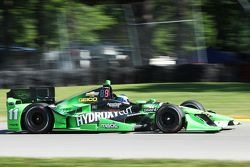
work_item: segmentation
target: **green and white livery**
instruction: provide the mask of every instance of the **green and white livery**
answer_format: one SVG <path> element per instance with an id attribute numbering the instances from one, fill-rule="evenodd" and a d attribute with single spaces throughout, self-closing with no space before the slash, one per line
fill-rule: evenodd
<path id="1" fill-rule="evenodd" d="M 54 87 L 33 87 L 26 89 L 11 89 L 7 94 L 7 108 L 8 130 L 17 132 L 26 131 L 30 133 L 47 133 L 58 130 L 65 131 L 85 131 L 108 132 L 153 131 L 167 133 L 175 133 L 180 131 L 201 132 L 217 132 L 221 130 L 231 128 L 232 125 L 239 124 L 232 118 L 214 113 L 216 112 L 206 110 L 200 103 L 192 100 L 185 101 L 180 105 L 176 105 L 168 103 L 159 102 L 153 99 L 146 101 L 142 101 L 132 102 L 123 95 L 119 96 L 113 93 L 111 83 L 108 79 L 103 85 L 96 89 L 89 91 L 83 92 L 77 95 L 58 102 L 55 101 L 55 91 Z"/>

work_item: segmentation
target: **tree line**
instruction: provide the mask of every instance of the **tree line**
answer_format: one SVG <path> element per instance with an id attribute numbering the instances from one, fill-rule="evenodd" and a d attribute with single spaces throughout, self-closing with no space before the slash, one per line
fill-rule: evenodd
<path id="1" fill-rule="evenodd" d="M 156 55 L 171 55 L 184 56 L 188 52 L 200 49 L 195 42 L 196 40 L 205 42 L 205 46 L 200 47 L 218 47 L 224 50 L 233 51 L 241 54 L 248 55 L 250 46 L 250 29 L 249 14 L 239 2 L 240 1 L 229 0 L 211 1 L 207 0 L 203 1 L 173 0 L 159 0 L 155 1 L 145 0 L 129 4 L 133 12 L 135 27 L 138 34 L 137 39 L 140 44 L 142 56 L 146 59 Z M 129 28 L 126 12 L 126 3 L 131 1 L 119 3 L 119 1 L 113 0 L 108 3 L 96 1 L 88 1 L 72 0 L 68 1 L 64 0 L 2 0 L 0 3 L 0 24 L 1 28 L 0 37 L 0 45 L 8 50 L 10 46 L 14 45 L 35 48 L 39 51 L 46 50 L 50 48 L 66 48 L 72 43 L 79 43 L 83 45 L 87 45 L 105 41 L 107 39 L 114 43 L 118 42 L 129 46 Z M 194 21 L 169 24 L 158 24 L 159 22 L 172 20 L 194 20 Z M 153 22 L 157 24 L 151 24 L 139 25 L 139 23 L 146 23 Z M 200 26 L 196 27 L 194 22 L 198 22 Z M 197 31 L 202 33 L 197 35 Z M 199 16 L 198 20 L 195 16 Z M 118 39 L 124 39 L 119 41 Z"/>

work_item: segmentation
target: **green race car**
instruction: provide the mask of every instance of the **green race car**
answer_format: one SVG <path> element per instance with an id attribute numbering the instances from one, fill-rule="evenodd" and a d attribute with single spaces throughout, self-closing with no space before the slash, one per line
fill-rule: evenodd
<path id="1" fill-rule="evenodd" d="M 69 131 L 85 131 L 108 132 L 119 132 L 142 131 L 153 131 L 167 133 L 175 133 L 181 131 L 204 132 L 217 132 L 223 129 L 228 129 L 232 125 L 239 124 L 232 118 L 217 114 L 212 111 L 205 110 L 201 104 L 192 100 L 185 101 L 180 105 L 175 105 L 168 103 L 159 102 L 153 99 L 146 101 L 130 102 L 126 96 L 122 95 L 118 96 L 113 93 L 110 80 L 106 80 L 105 84 L 98 88 L 93 90 L 84 92 L 77 95 L 55 103 L 55 91 L 54 87 L 32 87 L 28 89 L 12 89 L 7 93 L 8 129 L 15 132 L 26 131 L 30 133 L 47 133 L 58 130 Z"/>

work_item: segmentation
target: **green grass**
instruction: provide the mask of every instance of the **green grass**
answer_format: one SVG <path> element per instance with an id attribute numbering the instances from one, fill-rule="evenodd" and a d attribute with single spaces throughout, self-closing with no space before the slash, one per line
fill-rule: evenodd
<path id="1" fill-rule="evenodd" d="M 0 158 L 0 166 L 7 167 L 63 167 L 164 167 L 211 167 L 222 167 L 220 166 L 233 167 L 237 166 L 244 167 L 248 167 L 250 166 L 250 162 L 228 161 L 221 161 L 201 160 L 144 160 L 146 159 L 138 160 L 123 160 L 101 159 L 97 159 L 75 158 L 66 158 L 60 159 L 56 158 L 50 159 L 43 159 L 21 158 Z"/>
<path id="2" fill-rule="evenodd" d="M 151 84 L 135 84 L 117 85 L 113 85 L 113 91 L 117 94 L 125 94 L 129 97 L 131 101 L 135 101 L 139 99 L 146 100 L 153 97 L 157 100 L 164 102 L 170 102 L 175 104 L 179 104 L 188 99 L 193 99 L 198 101 L 205 105 L 206 108 L 211 109 L 219 113 L 229 115 L 245 115 L 250 116 L 250 84 L 246 83 L 155 83 Z M 92 88 L 96 88 L 96 86 L 92 85 L 90 86 L 62 87 L 56 88 L 56 99 L 60 100 L 78 93 L 82 91 L 90 90 Z M 7 90 L 2 89 L 0 92 L 0 116 L 5 116 L 6 107 L 5 109 L 6 94 Z"/>

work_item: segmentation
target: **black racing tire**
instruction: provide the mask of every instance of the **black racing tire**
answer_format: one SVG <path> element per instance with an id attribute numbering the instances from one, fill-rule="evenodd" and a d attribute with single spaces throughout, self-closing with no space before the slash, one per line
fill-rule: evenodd
<path id="1" fill-rule="evenodd" d="M 181 106 L 188 107 L 200 110 L 205 111 L 206 111 L 206 110 L 202 104 L 194 100 L 188 100 L 184 102 L 179 106 Z"/>
<path id="2" fill-rule="evenodd" d="M 38 104 L 32 104 L 26 107 L 24 112 L 22 116 L 22 123 L 24 127 L 24 129 L 28 131 L 29 133 L 38 134 L 45 134 L 50 132 L 51 131 L 52 131 L 54 124 L 54 118 L 53 114 L 46 104 L 36 103 Z"/>
<path id="3" fill-rule="evenodd" d="M 165 133 L 175 133 L 179 131 L 183 128 L 185 121 L 185 115 L 178 106 L 170 104 L 165 104 L 156 112 L 156 116 L 155 121 L 156 125 L 160 130 L 161 131 Z"/>

